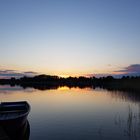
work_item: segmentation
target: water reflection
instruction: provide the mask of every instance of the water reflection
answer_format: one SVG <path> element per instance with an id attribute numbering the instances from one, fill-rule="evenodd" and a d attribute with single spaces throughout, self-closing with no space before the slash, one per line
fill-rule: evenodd
<path id="1" fill-rule="evenodd" d="M 138 112 L 134 111 L 129 104 L 128 109 L 128 111 L 126 117 L 126 119 L 121 118 L 120 116 L 116 116 L 115 121 L 114 121 L 116 126 L 120 127 L 119 128 L 123 127 L 123 129 L 124 135 L 125 135 L 131 140 L 139 140 L 140 138 L 140 106 L 139 104 Z"/>
<path id="2" fill-rule="evenodd" d="M 123 100 L 128 101 L 128 100 L 136 103 L 136 102 L 140 102 L 140 94 L 133 92 L 127 92 L 121 91 L 115 90 L 117 91 L 110 91 L 109 93 L 111 97 L 118 99 L 118 98 Z"/>
<path id="3" fill-rule="evenodd" d="M 20 90 L 8 90 L 7 86 L 6 91 L 10 94 L 5 94 L 3 89 L 1 90 L 0 99 L 3 101 L 27 100 L 31 104 L 32 108 L 31 112 L 29 116 L 29 120 L 31 125 L 31 133 L 30 140 L 39 140 L 37 139 L 46 140 L 59 140 L 57 139 L 66 140 L 75 140 L 80 139 L 85 140 L 89 140 L 93 139 L 98 140 L 109 140 L 107 139 L 116 140 L 136 140 L 140 139 L 140 96 L 138 93 L 115 90 L 107 90 L 99 88 L 89 88 L 80 89 L 82 88 L 59 87 L 57 89 L 45 90 L 40 90 L 28 88 Z M 27 134 L 30 134 L 29 130 Z"/>

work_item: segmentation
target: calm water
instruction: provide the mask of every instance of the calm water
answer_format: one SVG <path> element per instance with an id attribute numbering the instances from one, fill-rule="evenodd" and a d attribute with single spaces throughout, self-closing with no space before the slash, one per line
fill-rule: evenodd
<path id="1" fill-rule="evenodd" d="M 23 89 L 19 87 L 15 87 L 11 88 L 10 86 L 0 86 L 0 100 L 4 102 L 5 101 L 12 101 L 27 100 L 31 106 L 31 111 L 28 118 L 30 125 L 30 140 L 92 140 L 119 140 L 136 140 L 140 139 L 140 101 L 136 94 L 132 93 L 125 93 L 117 91 L 115 92 L 99 89 L 84 89 L 74 88 L 70 89 L 66 87 L 62 87 L 56 90 L 44 90 L 44 91 L 32 89 Z"/>

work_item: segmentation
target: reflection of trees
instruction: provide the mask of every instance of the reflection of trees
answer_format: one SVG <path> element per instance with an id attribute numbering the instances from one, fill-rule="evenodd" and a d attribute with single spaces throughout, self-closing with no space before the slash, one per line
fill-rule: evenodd
<path id="1" fill-rule="evenodd" d="M 140 100 L 140 94 L 133 92 L 128 92 L 130 91 L 126 92 L 127 91 L 123 92 L 125 91 L 116 91 L 112 90 L 114 91 L 109 92 L 111 96 L 111 97 L 115 98 L 119 98 L 126 101 L 129 100 L 133 102 L 139 102 Z"/>
<path id="2" fill-rule="evenodd" d="M 54 88 L 55 89 L 59 87 L 60 86 L 67 86 L 70 88 L 75 87 L 84 88 L 88 87 L 93 88 L 93 87 L 95 88 L 97 87 L 107 89 L 113 91 L 117 91 L 115 90 L 122 91 L 128 91 L 140 93 L 140 77 L 123 77 L 120 79 L 116 79 L 111 76 L 98 78 L 93 77 L 87 78 L 89 77 L 72 77 L 64 78 L 56 76 L 44 75 L 37 75 L 39 76 L 31 77 L 23 77 L 19 79 L 12 78 L 10 79 L 0 79 L 0 84 L 3 85 L 8 84 L 12 86 L 19 85 L 25 88 L 27 87 L 31 87 L 43 90 L 48 89 Z"/>

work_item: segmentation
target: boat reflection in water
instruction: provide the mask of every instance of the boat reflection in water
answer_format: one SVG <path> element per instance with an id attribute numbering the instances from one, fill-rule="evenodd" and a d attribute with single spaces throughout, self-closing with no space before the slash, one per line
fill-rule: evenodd
<path id="1" fill-rule="evenodd" d="M 9 102 L 1 103 L 0 106 L 0 139 L 11 140 L 29 140 L 30 130 L 29 121 L 28 123 L 27 117 L 30 111 L 30 105 L 25 101 L 21 101 L 23 102 Z"/>

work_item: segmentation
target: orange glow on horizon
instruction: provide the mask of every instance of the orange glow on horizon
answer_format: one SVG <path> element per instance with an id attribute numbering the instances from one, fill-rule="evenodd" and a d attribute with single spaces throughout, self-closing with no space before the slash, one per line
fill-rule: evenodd
<path id="1" fill-rule="evenodd" d="M 56 90 L 60 91 L 69 90 L 69 87 L 65 86 L 61 87 L 60 87 Z"/>

